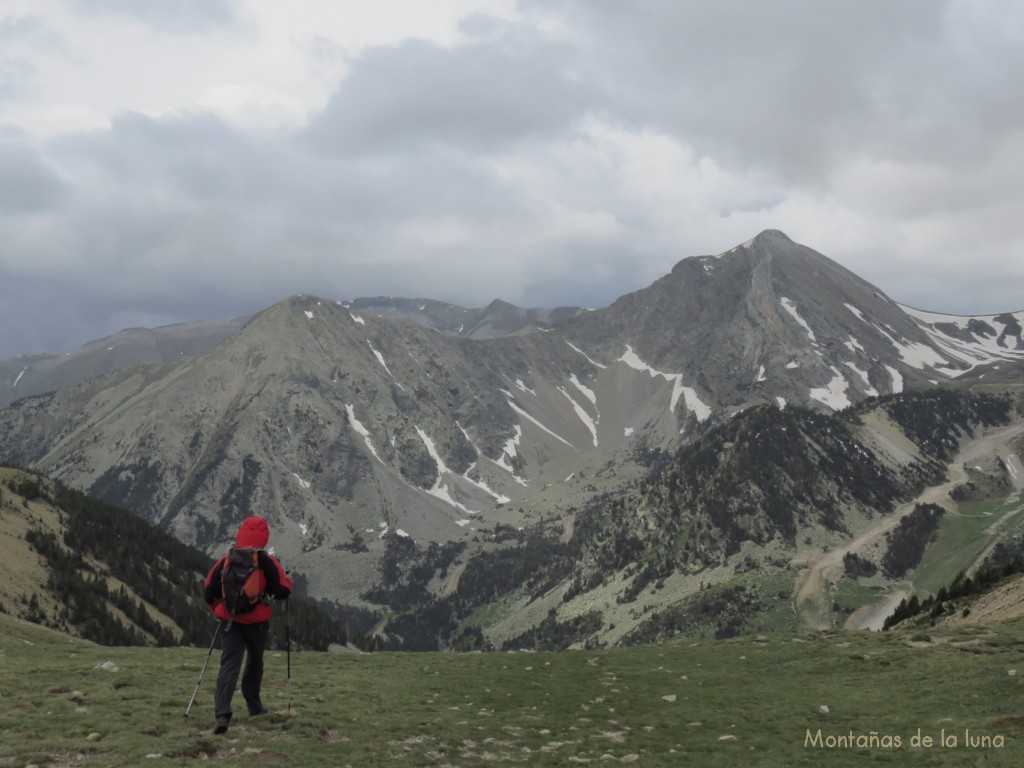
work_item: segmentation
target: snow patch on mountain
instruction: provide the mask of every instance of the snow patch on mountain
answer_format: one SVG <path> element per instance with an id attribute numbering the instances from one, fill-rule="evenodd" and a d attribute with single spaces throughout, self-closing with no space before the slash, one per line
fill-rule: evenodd
<path id="1" fill-rule="evenodd" d="M 350 423 L 355 431 L 362 436 L 365 444 L 374 457 L 383 464 L 385 463 L 377 453 L 371 440 L 369 431 L 363 425 L 355 416 L 352 404 L 346 404 L 345 409 Z"/>
<path id="2" fill-rule="evenodd" d="M 518 456 L 518 448 L 521 443 L 522 435 L 522 428 L 519 423 L 514 426 L 514 433 L 512 437 L 507 440 L 499 456 L 495 461 L 496 464 L 504 469 L 518 482 L 525 487 L 528 483 L 517 475 L 511 460 Z"/>
<path id="3" fill-rule="evenodd" d="M 1024 344 L 1021 340 L 1021 330 L 1024 325 L 1024 311 L 997 315 L 961 316 L 939 314 L 902 306 L 902 310 L 912 318 L 928 335 L 930 340 L 949 357 L 967 366 L 967 370 L 1005 360 L 1024 361 Z M 950 376 L 962 375 L 962 371 L 942 371 Z"/>
<path id="4" fill-rule="evenodd" d="M 818 343 L 815 334 L 809 325 L 800 314 L 795 303 L 791 299 L 783 297 L 779 297 L 780 304 L 783 308 L 807 333 L 812 343 Z"/>
<path id="5" fill-rule="evenodd" d="M 607 366 L 596 362 L 580 349 L 571 343 L 567 341 L 565 342 L 569 347 L 582 356 L 590 363 L 596 367 L 604 370 Z"/>
<path id="6" fill-rule="evenodd" d="M 844 303 L 844 307 L 846 308 L 865 324 L 872 325 L 866 318 L 862 311 L 856 307 L 848 303 Z"/>
<path id="7" fill-rule="evenodd" d="M 903 362 L 912 367 L 921 370 L 928 368 L 933 369 L 948 365 L 947 359 L 933 347 L 917 342 L 912 342 L 896 337 L 887 326 L 880 329 L 888 335 L 892 343 Z"/>
<path id="8" fill-rule="evenodd" d="M 630 345 L 626 345 L 626 352 L 617 360 L 636 370 L 647 373 L 653 377 L 662 377 L 673 383 L 673 391 L 670 402 L 670 411 L 675 412 L 678 401 L 682 396 L 686 406 L 693 412 L 698 420 L 702 422 L 710 418 L 712 412 L 710 406 L 701 401 L 695 390 L 682 384 L 683 375 L 678 373 L 667 373 L 656 370 L 638 357 Z"/>
<path id="9" fill-rule="evenodd" d="M 852 352 L 858 352 L 862 354 L 866 354 L 866 350 L 859 341 L 855 338 L 851 336 L 849 340 L 843 343 Z"/>
<path id="10" fill-rule="evenodd" d="M 394 376 L 388 367 L 386 363 L 382 354 L 378 350 L 374 348 L 372 343 L 367 339 L 367 343 L 370 349 L 380 364 L 391 377 L 394 378 Z"/>
<path id="11" fill-rule="evenodd" d="M 512 499 L 491 489 L 483 479 L 478 479 L 471 476 L 472 471 L 477 468 L 478 462 L 473 462 L 461 476 L 463 478 L 482 490 L 494 499 L 498 505 L 508 503 Z M 459 422 L 455 422 L 457 426 L 478 456 L 483 456 L 483 454 L 465 429 Z"/>
<path id="12" fill-rule="evenodd" d="M 575 374 L 570 374 L 570 382 L 578 389 L 596 406 L 597 404 L 597 400 L 596 393 L 581 383 Z"/>
<path id="13" fill-rule="evenodd" d="M 902 392 L 904 388 L 904 381 L 900 372 L 896 369 L 890 366 L 884 366 L 890 374 L 891 378 L 891 391 L 894 395 Z"/>
<path id="14" fill-rule="evenodd" d="M 598 435 L 595 421 L 581 404 L 574 399 L 564 387 L 558 387 L 558 391 L 560 392 L 568 399 L 577 415 L 591 433 L 594 447 L 598 447 Z"/>
<path id="15" fill-rule="evenodd" d="M 850 304 L 843 305 L 860 320 L 887 337 L 904 363 L 919 370 L 932 370 L 946 377 L 955 378 L 979 366 L 993 364 L 1002 361 L 1024 361 L 1024 312 L 971 316 L 950 315 L 925 311 L 902 305 L 896 305 L 927 335 L 928 343 L 905 339 L 890 326 L 873 323 L 862 311 Z M 903 390 L 903 377 L 887 365 L 893 376 L 893 393 Z M 856 342 L 857 351 L 865 352 L 860 344 Z M 855 343 L 853 339 L 846 346 Z"/>
<path id="16" fill-rule="evenodd" d="M 460 476 L 483 491 L 493 498 L 499 505 L 507 503 L 511 501 L 510 497 L 497 493 L 492 489 L 481 479 L 476 479 L 471 476 L 471 472 L 477 467 L 477 463 L 475 462 Z"/>
<path id="17" fill-rule="evenodd" d="M 864 384 L 864 391 L 867 396 L 877 396 L 878 392 L 871 385 L 868 372 L 862 370 L 854 363 L 849 361 L 844 364 L 859 375 Z"/>
<path id="18" fill-rule="evenodd" d="M 420 427 L 416 426 L 415 430 L 427 449 L 428 453 L 437 465 L 437 475 L 433 486 L 426 490 L 427 493 L 443 501 L 453 507 L 469 515 L 479 514 L 478 510 L 472 510 L 454 498 L 445 482 L 444 476 L 451 473 L 437 451 L 433 441 Z"/>
<path id="19" fill-rule="evenodd" d="M 438 484 L 443 475 L 450 473 L 450 471 L 437 451 L 433 441 L 420 427 L 416 426 L 415 430 L 427 449 L 429 455 L 435 462 L 437 466 Z"/>
<path id="20" fill-rule="evenodd" d="M 522 391 L 530 394 L 536 397 L 537 395 L 536 391 L 527 386 L 521 379 L 516 379 L 515 386 Z"/>
<path id="21" fill-rule="evenodd" d="M 840 371 L 833 367 L 831 369 L 835 375 L 826 387 L 810 389 L 809 397 L 822 403 L 835 410 L 841 410 L 850 406 L 851 402 L 846 393 L 849 383 Z"/>
<path id="22" fill-rule="evenodd" d="M 460 422 L 456 421 L 455 423 L 463 435 L 476 452 L 478 456 L 482 455 L 482 451 L 478 447 L 467 431 Z"/>
<path id="23" fill-rule="evenodd" d="M 516 413 L 525 418 L 545 432 L 571 448 L 576 448 L 571 443 L 556 433 L 515 403 L 513 400 L 509 399 L 508 404 Z"/>

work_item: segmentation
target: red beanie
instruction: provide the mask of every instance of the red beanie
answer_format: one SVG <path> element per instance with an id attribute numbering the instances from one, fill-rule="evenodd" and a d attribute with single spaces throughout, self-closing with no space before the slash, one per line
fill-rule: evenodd
<path id="1" fill-rule="evenodd" d="M 241 525 L 238 530 L 236 537 L 236 545 L 240 547 L 252 548 L 256 548 L 260 549 L 264 548 L 269 540 L 270 533 L 268 524 L 263 518 L 255 517 L 248 517 Z"/>

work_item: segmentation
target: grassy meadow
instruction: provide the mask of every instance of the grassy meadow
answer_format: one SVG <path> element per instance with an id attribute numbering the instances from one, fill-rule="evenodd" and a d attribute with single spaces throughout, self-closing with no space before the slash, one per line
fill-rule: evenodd
<path id="1" fill-rule="evenodd" d="M 951 576 L 966 570 L 995 540 L 1008 540 L 1024 532 L 1024 515 L 1021 515 L 1021 499 L 1019 493 L 1014 493 L 1006 498 L 981 502 L 961 502 L 955 506 L 955 511 L 944 516 L 934 543 L 929 546 L 920 565 L 913 573 L 913 583 L 916 591 L 934 594 L 941 587 L 950 583 Z"/>
<path id="2" fill-rule="evenodd" d="M 212 736 L 212 695 L 219 659 L 215 650 L 189 719 L 183 718 L 208 650 L 100 647 L 0 615 L 0 766 L 179 766 L 214 760 L 226 765 L 335 766 L 473 766 L 501 764 L 547 766 L 634 764 L 640 766 L 1020 766 L 1024 761 L 1024 622 L 922 633 L 777 635 L 598 651 L 550 653 L 429 654 L 292 652 L 289 686 L 285 652 L 268 651 L 263 700 L 275 715 L 249 720 L 239 695 L 232 727 L 225 736 Z"/>

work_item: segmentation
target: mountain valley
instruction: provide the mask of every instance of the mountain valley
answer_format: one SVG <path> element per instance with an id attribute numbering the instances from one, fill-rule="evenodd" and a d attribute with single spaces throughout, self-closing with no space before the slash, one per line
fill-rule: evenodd
<path id="1" fill-rule="evenodd" d="M 888 544 L 879 521 L 894 526 L 960 465 L 983 503 L 1006 524 L 987 535 L 966 523 L 976 558 L 998 542 L 1016 542 L 1021 446 L 1024 312 L 958 318 L 904 307 L 830 259 L 771 230 L 720 255 L 685 258 L 667 276 L 600 309 L 524 310 L 499 302 L 477 311 L 424 300 L 291 297 L 245 320 L 179 329 L 175 354 L 101 362 L 118 344 L 94 343 L 77 368 L 50 359 L 39 373 L 31 360 L 0 361 L 8 406 L 0 412 L 0 461 L 32 469 L 130 511 L 210 554 L 222 550 L 242 515 L 261 514 L 271 522 L 275 552 L 307 579 L 310 596 L 377 617 L 371 629 L 403 648 L 597 645 L 638 642 L 689 633 L 704 636 L 828 626 L 915 583 L 922 568 L 932 591 L 957 575 L 928 556 L 904 572 L 840 579 L 840 548 L 875 531 L 863 557 L 879 570 Z M 964 534 L 949 521 L 964 513 L 947 488 L 938 502 L 948 510 L 929 552 Z M 802 607 L 801 591 L 817 573 L 824 585 L 807 593 L 815 608 Z M 958 452 L 980 444 L 989 450 L 957 460 Z"/>

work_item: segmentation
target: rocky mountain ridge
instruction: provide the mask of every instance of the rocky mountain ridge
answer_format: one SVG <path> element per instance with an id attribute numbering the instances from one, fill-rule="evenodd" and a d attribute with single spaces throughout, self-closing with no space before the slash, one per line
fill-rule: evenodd
<path id="1" fill-rule="evenodd" d="M 238 331 L 207 351 L 172 364 L 132 366 L 58 391 L 22 398 L 0 413 L 2 459 L 34 468 L 132 510 L 208 552 L 221 548 L 241 516 L 255 512 L 271 518 L 279 553 L 309 576 L 311 595 L 357 603 L 378 578 L 389 539 L 485 548 L 502 532 L 557 520 L 571 538 L 569 509 L 638 481 L 647 473 L 643 457 L 699 441 L 708 430 L 759 404 L 833 412 L 870 397 L 979 380 L 1022 365 L 1021 312 L 968 320 L 910 312 L 843 267 L 771 230 L 723 254 L 685 259 L 656 283 L 594 311 L 517 312 L 496 305 L 467 325 L 454 325 L 457 308 L 391 301 L 339 302 L 308 296 L 292 297 L 255 315 Z"/>
<path id="2" fill-rule="evenodd" d="M 206 351 L 238 332 L 249 318 L 239 317 L 220 321 L 197 321 L 153 328 L 130 328 L 59 355 L 47 354 L 26 355 L 0 360 L 0 408 L 19 398 L 65 388 L 95 377 L 111 373 L 139 364 L 172 364 Z"/>

